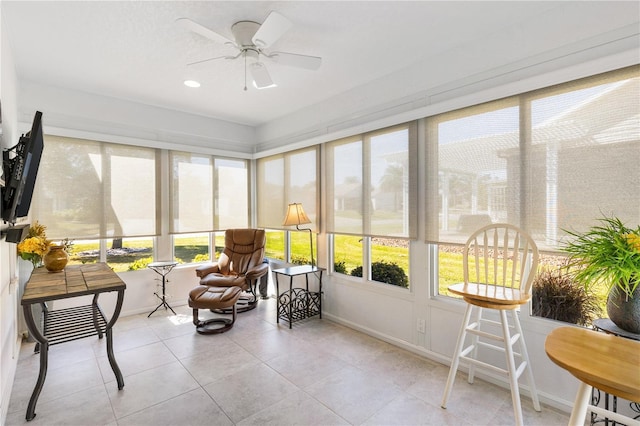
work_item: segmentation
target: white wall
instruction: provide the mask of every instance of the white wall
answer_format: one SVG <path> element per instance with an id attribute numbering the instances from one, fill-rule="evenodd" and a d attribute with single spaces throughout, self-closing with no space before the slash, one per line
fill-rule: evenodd
<path id="1" fill-rule="evenodd" d="M 20 341 L 17 331 L 18 306 L 17 287 L 18 278 L 16 268 L 16 245 L 5 242 L 4 237 L 0 241 L 0 398 L 0 423 L 4 423 L 6 415 L 15 372 Z M 2 20 L 2 10 L 0 10 L 0 98 L 2 113 L 2 122 L 0 126 L 2 130 L 2 143 L 0 144 L 3 149 L 15 145 L 18 139 L 16 94 L 17 90 L 17 80 L 9 43 L 3 31 Z M 0 227 L 4 231 L 7 226 L 3 223 Z"/>
<path id="2" fill-rule="evenodd" d="M 255 131 L 253 127 L 167 109 L 149 105 L 143 105 L 130 101 L 106 97 L 73 90 L 41 85 L 21 80 L 19 97 L 20 101 L 20 114 L 18 118 L 21 122 L 30 123 L 36 110 L 43 112 L 43 126 L 46 133 L 77 137 L 97 137 L 104 141 L 120 143 L 135 143 L 141 145 L 150 145 L 161 148 L 176 145 L 197 152 L 217 153 L 221 155 L 231 152 L 241 156 L 254 152 Z"/>

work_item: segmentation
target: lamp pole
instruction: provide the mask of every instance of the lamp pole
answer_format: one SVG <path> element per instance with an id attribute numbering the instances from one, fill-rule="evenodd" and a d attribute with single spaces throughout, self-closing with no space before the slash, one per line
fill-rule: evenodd
<path id="1" fill-rule="evenodd" d="M 302 231 L 304 230 L 309 231 L 310 240 L 311 260 L 311 264 L 313 268 L 315 265 L 313 253 L 313 240 L 312 231 L 310 228 L 306 228 L 300 229 L 298 224 L 296 227 L 298 231 Z"/>

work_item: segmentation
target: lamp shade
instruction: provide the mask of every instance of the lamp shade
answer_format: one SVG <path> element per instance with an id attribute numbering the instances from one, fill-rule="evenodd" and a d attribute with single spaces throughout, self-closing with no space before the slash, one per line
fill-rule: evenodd
<path id="1" fill-rule="evenodd" d="M 303 224 L 311 223 L 311 221 L 306 214 L 301 203 L 293 203 L 288 205 L 287 213 L 282 226 L 291 226 Z"/>

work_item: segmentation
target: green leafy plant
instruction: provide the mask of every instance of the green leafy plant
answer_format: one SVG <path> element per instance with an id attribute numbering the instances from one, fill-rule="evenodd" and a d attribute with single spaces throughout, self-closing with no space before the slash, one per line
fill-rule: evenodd
<path id="1" fill-rule="evenodd" d="M 68 238 L 62 239 L 59 243 L 60 246 L 63 246 L 64 250 L 66 251 L 68 255 L 71 255 L 73 251 L 73 249 L 74 241 Z"/>
<path id="2" fill-rule="evenodd" d="M 383 261 L 373 262 L 371 267 L 372 279 L 376 281 L 407 288 L 408 286 L 408 277 L 402 268 L 395 263 L 390 263 Z M 362 277 L 362 266 L 358 266 L 351 271 L 350 275 L 353 276 Z"/>
<path id="3" fill-rule="evenodd" d="M 588 290 L 597 285 L 604 285 L 609 292 L 614 286 L 628 297 L 632 297 L 632 295 L 640 283 L 640 225 L 635 229 L 627 227 L 620 219 L 613 217 L 599 218 L 600 225 L 592 226 L 586 233 L 581 233 L 564 230 L 573 239 L 560 249 L 569 254 L 568 266 L 574 279 L 581 284 Z"/>
<path id="4" fill-rule="evenodd" d="M 346 265 L 344 261 L 334 262 L 334 271 L 338 273 L 347 274 Z"/>
<path id="5" fill-rule="evenodd" d="M 560 269 L 542 268 L 533 280 L 532 303 L 532 315 L 584 326 L 589 326 L 593 320 L 601 316 L 602 310 L 597 296 L 575 281 L 571 275 L 565 273 Z"/>
<path id="6" fill-rule="evenodd" d="M 149 263 L 153 262 L 153 257 L 146 257 L 148 258 L 143 258 L 135 260 L 134 262 L 130 264 L 128 270 L 132 271 L 139 270 L 147 268 Z"/>
<path id="7" fill-rule="evenodd" d="M 299 255 L 291 255 L 290 262 L 290 263 L 298 265 L 303 265 L 310 264 L 309 258 Z"/>
<path id="8" fill-rule="evenodd" d="M 193 262 L 195 263 L 199 263 L 209 261 L 209 254 L 207 253 L 203 254 L 198 254 L 194 257 Z"/>

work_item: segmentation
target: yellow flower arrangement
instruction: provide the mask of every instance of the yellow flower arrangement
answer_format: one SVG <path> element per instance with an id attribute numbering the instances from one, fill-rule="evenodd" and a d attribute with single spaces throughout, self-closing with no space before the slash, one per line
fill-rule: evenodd
<path id="1" fill-rule="evenodd" d="M 634 249 L 638 252 L 640 252 L 640 234 L 629 233 L 622 236 L 626 239 L 627 244 L 633 249 Z"/>
<path id="2" fill-rule="evenodd" d="M 27 237 L 21 242 L 17 246 L 18 253 L 22 259 L 31 261 L 35 268 L 41 265 L 42 258 L 49 248 L 51 241 L 46 238 L 46 227 L 37 221 L 35 221 L 30 227 Z"/>

